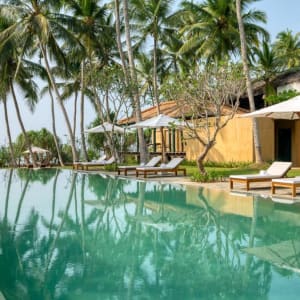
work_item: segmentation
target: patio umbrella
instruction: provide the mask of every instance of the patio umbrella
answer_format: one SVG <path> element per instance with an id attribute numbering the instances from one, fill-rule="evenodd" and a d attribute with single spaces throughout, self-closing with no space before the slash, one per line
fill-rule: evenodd
<path id="1" fill-rule="evenodd" d="M 95 127 L 85 130 L 86 133 L 95 133 L 108 132 L 112 132 L 124 134 L 126 130 L 125 129 L 121 127 L 108 122 L 105 122 Z"/>
<path id="2" fill-rule="evenodd" d="M 179 120 L 168 116 L 163 114 L 159 114 L 159 115 L 149 119 L 136 123 L 128 127 L 131 128 L 160 128 L 165 127 L 180 126 L 184 126 L 184 122 L 180 121 Z"/>
<path id="3" fill-rule="evenodd" d="M 161 132 L 162 140 L 162 155 L 164 162 L 165 160 L 165 147 L 163 129 L 164 127 L 168 127 L 179 126 L 183 127 L 185 123 L 176 119 L 163 114 L 159 114 L 159 115 L 154 117 L 134 124 L 128 127 L 131 128 L 160 128 Z"/>
<path id="4" fill-rule="evenodd" d="M 241 115 L 241 117 L 267 117 L 275 119 L 282 119 L 295 120 L 300 119 L 300 95 L 287 100 L 264 108 L 263 108 L 253 112 Z"/>
<path id="5" fill-rule="evenodd" d="M 33 153 L 49 153 L 50 151 L 36 146 L 32 146 L 31 148 Z M 28 154 L 30 153 L 29 149 L 23 152 L 24 154 Z"/>

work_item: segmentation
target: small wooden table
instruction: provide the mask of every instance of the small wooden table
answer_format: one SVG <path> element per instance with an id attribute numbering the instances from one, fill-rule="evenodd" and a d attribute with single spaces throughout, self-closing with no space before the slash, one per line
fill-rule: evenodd
<path id="1" fill-rule="evenodd" d="M 300 177 L 297 177 L 293 178 L 289 178 L 273 179 L 271 185 L 271 193 L 275 195 L 275 191 L 276 187 L 284 187 L 291 188 L 292 190 L 292 197 L 295 197 L 296 195 L 296 188 L 299 187 L 300 187 Z"/>

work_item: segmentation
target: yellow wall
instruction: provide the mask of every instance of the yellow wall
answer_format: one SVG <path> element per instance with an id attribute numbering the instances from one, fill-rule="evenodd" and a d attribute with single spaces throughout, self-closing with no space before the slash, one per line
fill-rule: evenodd
<path id="1" fill-rule="evenodd" d="M 241 118 L 237 117 L 231 120 L 230 120 L 226 127 L 221 130 L 217 136 L 216 143 L 213 147 L 209 152 L 207 156 L 206 160 L 210 161 L 219 162 L 252 162 L 254 157 L 253 147 L 252 128 L 252 120 L 248 118 Z M 188 139 L 185 146 L 186 156 L 187 160 L 195 160 L 199 155 L 202 147 L 199 142 L 195 139 Z"/>
<path id="2" fill-rule="evenodd" d="M 258 122 L 259 133 L 259 137 L 261 145 L 261 152 L 263 161 L 273 161 L 275 158 L 275 124 L 273 119 L 267 118 L 257 118 Z"/>
<path id="3" fill-rule="evenodd" d="M 252 129 L 252 124 L 253 120 L 250 118 L 240 118 L 238 116 L 229 121 L 226 127 L 221 130 L 217 136 L 216 143 L 209 152 L 206 158 L 207 161 L 220 162 L 254 162 L 255 160 L 254 147 Z M 275 136 L 275 122 L 283 122 L 279 120 L 275 121 L 273 119 L 265 118 L 257 118 L 258 122 L 259 134 L 261 145 L 262 157 L 263 161 L 275 161 L 275 149 L 276 145 Z M 292 161 L 294 167 L 300 166 L 300 120 L 298 121 L 292 121 Z M 184 147 L 183 151 L 186 151 L 186 160 L 196 160 L 200 154 L 202 146 L 195 138 L 189 138 L 186 131 L 184 134 Z M 182 151 L 179 130 L 176 133 L 176 151 Z M 164 133 L 167 151 L 170 151 L 168 143 L 168 132 L 165 128 Z M 160 130 L 156 130 L 156 139 L 157 143 L 161 143 L 161 137 Z M 157 150 L 161 150 L 160 145 Z"/>

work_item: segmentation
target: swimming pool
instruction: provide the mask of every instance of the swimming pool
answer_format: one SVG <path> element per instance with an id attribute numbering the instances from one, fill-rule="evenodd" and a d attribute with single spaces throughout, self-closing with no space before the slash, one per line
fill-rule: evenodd
<path id="1" fill-rule="evenodd" d="M 7 299 L 186 299 L 299 299 L 300 289 L 299 273 L 300 269 L 300 206 L 274 203 L 271 199 L 235 194 L 195 187 L 121 178 L 98 174 L 86 174 L 65 170 L 19 170 L 0 170 L 0 294 Z"/>

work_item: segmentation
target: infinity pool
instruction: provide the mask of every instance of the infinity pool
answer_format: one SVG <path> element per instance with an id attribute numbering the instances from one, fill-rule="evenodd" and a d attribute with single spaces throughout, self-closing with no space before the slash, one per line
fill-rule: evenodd
<path id="1" fill-rule="evenodd" d="M 186 186 L 120 178 L 105 175 L 77 173 L 53 169 L 36 171 L 20 169 L 16 170 L 0 170 L 0 299 L 48 299 L 173 299 L 300 299 L 300 206 L 275 203 L 271 199 L 227 193 L 223 191 Z"/>

